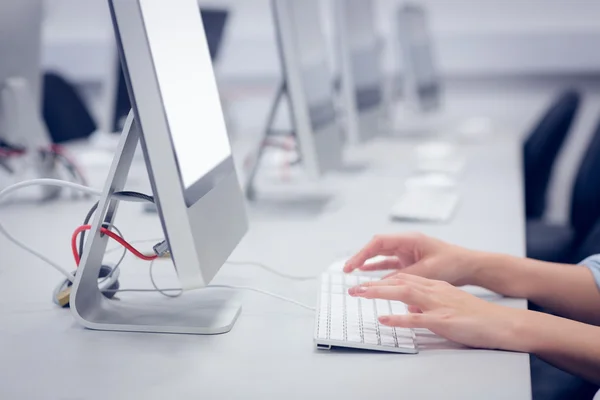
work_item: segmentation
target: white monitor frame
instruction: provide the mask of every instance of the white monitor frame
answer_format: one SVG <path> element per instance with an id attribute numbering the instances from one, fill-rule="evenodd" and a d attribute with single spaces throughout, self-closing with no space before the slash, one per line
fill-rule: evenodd
<path id="1" fill-rule="evenodd" d="M 396 17 L 398 37 L 401 51 L 400 57 L 402 61 L 406 80 L 405 93 L 408 101 L 419 110 L 425 112 L 436 111 L 440 108 L 442 85 L 434 55 L 433 42 L 426 9 L 417 4 L 404 4 L 398 8 Z"/>
<path id="2" fill-rule="evenodd" d="M 381 126 L 386 117 L 387 106 L 384 94 L 385 77 L 383 71 L 381 48 L 375 25 L 375 3 L 371 0 L 336 0 L 334 2 L 341 71 L 341 92 L 345 114 L 346 132 L 351 143 L 355 144 L 363 142 L 385 133 Z"/>
<path id="3" fill-rule="evenodd" d="M 291 115 L 294 129 L 299 145 L 303 165 L 311 176 L 318 177 L 328 171 L 340 169 L 343 163 L 343 152 L 344 140 L 335 109 L 334 100 L 333 74 L 330 65 L 325 66 L 318 72 L 319 66 L 310 70 L 303 68 L 302 49 L 305 45 L 324 46 L 319 55 L 320 61 L 327 64 L 328 58 L 326 40 L 322 29 L 319 0 L 272 0 L 272 6 L 277 39 L 286 91 L 290 105 Z M 312 81 L 307 77 L 312 73 L 328 75 L 327 88 L 320 88 L 331 93 L 322 105 L 309 104 L 309 88 Z M 300 31 L 306 27 L 300 27 L 298 18 L 300 11 L 305 18 L 309 12 L 312 16 L 310 26 L 311 34 L 322 39 L 314 41 L 305 39 Z"/>
<path id="4" fill-rule="evenodd" d="M 235 171 L 209 52 L 196 0 L 109 0 L 116 36 L 133 109 L 127 123 L 94 220 L 91 238 L 87 241 L 71 301 L 71 307 L 77 320 L 86 327 L 94 329 L 211 334 L 229 331 L 240 312 L 240 306 L 228 298 L 216 299 L 214 289 L 183 295 L 179 304 L 127 303 L 121 300 L 118 304 L 101 296 L 96 281 L 106 246 L 106 237 L 100 234 L 100 224 L 114 220 L 118 202 L 111 197 L 114 192 L 122 190 L 137 143 L 141 143 L 158 212 L 182 288 L 186 290 L 201 288 L 208 285 L 247 231 L 247 222 L 244 200 Z M 207 172 L 193 184 L 183 179 L 182 169 L 192 164 L 177 161 L 183 154 L 175 139 L 182 134 L 213 135 L 202 139 L 214 151 L 224 137 L 230 155 Z M 178 86 L 182 81 L 189 84 L 198 80 L 201 90 L 180 91 L 173 97 L 173 85 Z M 176 43 L 181 49 L 168 49 L 169 63 L 164 63 L 166 52 L 161 44 L 174 45 L 172 34 L 186 36 Z M 188 105 L 200 99 L 203 107 L 197 110 L 189 109 Z M 191 167 L 203 168 L 201 160 Z M 191 65 L 192 69 L 180 69 L 180 65 Z M 172 24 L 172 32 L 165 25 Z"/>

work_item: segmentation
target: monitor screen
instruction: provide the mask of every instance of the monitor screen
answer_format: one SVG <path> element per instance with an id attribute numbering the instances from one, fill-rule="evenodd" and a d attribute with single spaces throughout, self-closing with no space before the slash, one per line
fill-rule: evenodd
<path id="1" fill-rule="evenodd" d="M 403 56 L 406 62 L 407 71 L 414 82 L 417 96 L 421 106 L 425 109 L 434 109 L 438 106 L 440 90 L 440 81 L 436 68 L 428 23 L 426 13 L 424 9 L 418 6 L 412 5 L 406 5 L 399 10 L 399 22 L 398 26 L 400 34 L 400 38 L 403 49 Z"/>
<path id="2" fill-rule="evenodd" d="M 166 117 L 183 185 L 186 190 L 230 158 L 231 152 L 220 103 L 214 100 L 219 98 L 217 86 L 213 79 L 202 79 L 203 76 L 213 75 L 210 54 L 197 7 L 188 13 L 182 13 L 178 7 L 164 7 L 161 1 L 144 1 L 141 5 L 148 41 L 165 110 Z M 173 23 L 176 19 L 178 29 L 173 29 Z"/>
<path id="3" fill-rule="evenodd" d="M 229 11 L 225 9 L 205 9 L 201 8 L 200 10 L 210 53 L 214 65 L 220 53 L 223 46 L 223 38 L 229 15 Z M 114 114 L 112 124 L 112 128 L 115 132 L 122 130 L 125 117 L 126 117 L 131 109 L 131 104 L 123 71 L 119 63 L 118 72 L 117 94 L 116 97 Z"/>
<path id="4" fill-rule="evenodd" d="M 373 2 L 368 0 L 344 0 L 342 10 L 346 28 L 344 34 L 346 34 L 350 53 L 350 64 L 356 91 L 357 105 L 359 112 L 379 105 L 383 100 L 381 83 L 383 79 L 380 64 L 380 55 L 375 22 L 375 12 Z"/>
<path id="5" fill-rule="evenodd" d="M 333 78 L 329 61 L 327 45 L 320 21 L 321 15 L 319 0 L 304 0 L 291 2 L 291 13 L 293 17 L 295 36 L 297 44 L 298 56 L 306 100 L 308 104 L 312 127 L 315 132 L 324 127 L 335 123 L 336 115 L 333 100 Z"/>

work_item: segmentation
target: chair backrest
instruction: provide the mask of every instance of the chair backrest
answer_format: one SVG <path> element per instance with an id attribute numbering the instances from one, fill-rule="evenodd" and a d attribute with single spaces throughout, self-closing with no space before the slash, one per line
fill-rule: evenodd
<path id="1" fill-rule="evenodd" d="M 583 238 L 574 251 L 569 257 L 569 262 L 573 264 L 579 263 L 586 258 L 592 255 L 596 254 L 600 254 L 600 219 L 598 219 L 585 238 Z"/>
<path id="2" fill-rule="evenodd" d="M 575 117 L 580 103 L 580 94 L 573 90 L 567 90 L 559 95 L 537 124 L 529 136 L 525 144 L 523 153 L 524 161 L 524 171 L 526 214 L 527 218 L 532 219 L 541 218 L 545 212 L 547 188 L 548 188 L 553 165 Z"/>
<path id="3" fill-rule="evenodd" d="M 571 225 L 574 229 L 576 235 L 576 239 L 583 240 L 590 232 L 595 224 L 600 218 L 600 121 L 599 121 L 579 167 L 573 188 L 571 200 Z"/>

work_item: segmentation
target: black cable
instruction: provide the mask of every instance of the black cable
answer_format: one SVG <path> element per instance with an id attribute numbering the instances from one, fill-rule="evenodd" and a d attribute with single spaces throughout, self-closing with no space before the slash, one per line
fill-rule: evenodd
<path id="1" fill-rule="evenodd" d="M 7 171 L 9 174 L 13 175 L 15 172 L 13 168 L 3 159 L 5 158 L 0 156 L 0 167 Z"/>
<path id="2" fill-rule="evenodd" d="M 20 146 L 17 146 L 10 144 L 7 142 L 1 139 L 0 140 L 0 148 L 3 148 L 11 151 L 15 151 L 20 152 L 25 151 L 25 148 Z"/>
<path id="3" fill-rule="evenodd" d="M 115 192 L 112 196 L 120 196 L 136 198 L 149 202 L 154 203 L 154 197 L 149 195 L 137 192 L 131 191 L 121 191 L 119 192 Z M 93 215 L 99 206 L 99 202 L 96 202 L 89 211 L 84 220 L 83 225 L 88 225 Z M 80 259 L 83 252 L 85 240 L 85 230 L 80 235 L 79 241 L 78 252 Z M 107 221 L 104 222 L 107 223 Z"/>

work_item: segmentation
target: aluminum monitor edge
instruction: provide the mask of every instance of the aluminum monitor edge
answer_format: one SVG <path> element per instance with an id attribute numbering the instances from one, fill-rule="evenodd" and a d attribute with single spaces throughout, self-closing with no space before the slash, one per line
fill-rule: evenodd
<path id="1" fill-rule="evenodd" d="M 244 200 L 233 163 L 229 163 L 212 180 L 212 188 L 194 201 L 190 201 L 183 186 L 173 142 L 171 129 L 158 80 L 158 74 L 152 52 L 143 9 L 148 6 L 178 8 L 187 13 L 193 12 L 198 18 L 198 25 L 202 23 L 196 0 L 171 0 L 167 3 L 160 0 L 109 0 L 119 49 L 129 93 L 132 100 L 135 117 L 142 131 L 141 142 L 150 179 L 163 229 L 171 250 L 178 275 L 184 289 L 198 288 L 208 284 L 228 258 L 248 229 Z M 214 73 L 202 75 L 203 86 L 221 109 Z M 212 68 L 210 56 L 204 36 L 204 44 L 198 48 L 203 64 L 203 69 Z M 213 131 L 224 129 L 224 120 L 221 110 L 220 126 L 205 126 L 202 132 L 193 132 L 197 134 L 209 134 Z M 182 29 L 175 19 L 172 29 Z M 202 117 L 202 110 L 197 110 L 197 116 Z"/>

